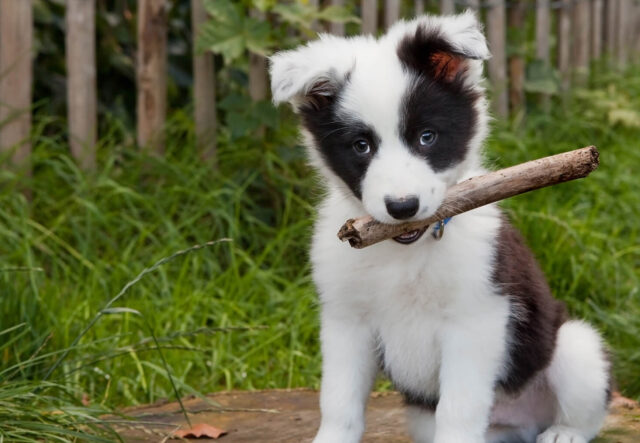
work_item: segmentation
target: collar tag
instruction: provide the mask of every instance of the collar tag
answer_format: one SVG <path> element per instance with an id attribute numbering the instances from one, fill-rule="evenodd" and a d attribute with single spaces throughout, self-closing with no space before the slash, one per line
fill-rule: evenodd
<path id="1" fill-rule="evenodd" d="M 445 228 L 445 225 L 450 221 L 452 217 L 448 217 L 436 223 L 432 231 L 432 237 L 437 240 L 439 240 L 443 237 Z"/>

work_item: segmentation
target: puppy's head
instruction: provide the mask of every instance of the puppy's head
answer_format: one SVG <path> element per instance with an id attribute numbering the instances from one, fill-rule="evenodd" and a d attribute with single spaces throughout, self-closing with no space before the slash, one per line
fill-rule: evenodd
<path id="1" fill-rule="evenodd" d="M 278 53 L 271 58 L 272 93 L 275 103 L 288 101 L 301 116 L 313 163 L 327 179 L 330 185 L 343 190 L 361 201 L 366 211 L 378 220 L 389 223 L 428 217 L 440 206 L 447 188 L 480 163 L 480 146 L 486 133 L 487 117 L 482 81 L 482 60 L 489 57 L 487 45 L 475 16 L 470 12 L 456 16 L 442 17 L 425 16 L 410 22 L 399 22 L 378 40 L 371 37 L 341 38 L 327 35 L 298 49 Z"/>

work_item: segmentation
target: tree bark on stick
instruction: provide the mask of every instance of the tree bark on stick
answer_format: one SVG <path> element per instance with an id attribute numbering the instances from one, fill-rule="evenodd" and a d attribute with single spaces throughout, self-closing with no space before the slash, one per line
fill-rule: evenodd
<path id="1" fill-rule="evenodd" d="M 448 190 L 443 202 L 434 215 L 424 220 L 391 225 L 380 223 L 369 216 L 348 220 L 337 233 L 340 240 L 349 242 L 352 247 L 360 249 L 414 230 L 423 229 L 436 222 L 506 198 L 544 187 L 584 177 L 597 168 L 599 163 L 599 153 L 595 146 L 591 146 L 531 161 L 480 176 L 474 177 L 453 186 Z"/>
<path id="2" fill-rule="evenodd" d="M 70 148 L 73 156 L 84 170 L 94 170 L 96 165 L 97 116 L 97 104 L 95 28 L 95 0 L 67 0 L 66 7 L 66 52 L 68 116 L 69 124 Z"/>
<path id="3" fill-rule="evenodd" d="M 0 151 L 13 150 L 11 161 L 17 167 L 24 170 L 25 174 L 31 174 L 27 164 L 31 151 L 31 145 L 29 139 L 31 126 L 32 66 L 33 21 L 32 2 L 28 0 L 0 0 Z"/>
<path id="4" fill-rule="evenodd" d="M 167 99 L 167 21 L 166 4 L 164 0 L 139 0 L 138 5 L 138 25 L 137 36 L 138 40 L 137 59 L 137 137 L 138 145 L 143 148 L 150 148 L 154 153 L 161 154 L 164 150 L 164 128 L 166 119 Z"/>

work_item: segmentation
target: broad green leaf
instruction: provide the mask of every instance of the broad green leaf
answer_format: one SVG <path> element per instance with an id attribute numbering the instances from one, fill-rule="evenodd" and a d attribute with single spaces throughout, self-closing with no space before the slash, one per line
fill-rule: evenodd
<path id="1" fill-rule="evenodd" d="M 306 29 L 310 29 L 313 22 L 318 16 L 317 8 L 309 5 L 304 5 L 299 3 L 285 4 L 280 3 L 273 8 L 273 12 L 279 15 L 282 20 L 287 23 L 296 26 L 300 26 Z"/>
<path id="2" fill-rule="evenodd" d="M 352 14 L 349 10 L 344 7 L 331 5 L 327 7 L 322 10 L 317 14 L 317 18 L 333 22 L 344 23 L 360 23 L 360 19 L 356 16 Z"/>

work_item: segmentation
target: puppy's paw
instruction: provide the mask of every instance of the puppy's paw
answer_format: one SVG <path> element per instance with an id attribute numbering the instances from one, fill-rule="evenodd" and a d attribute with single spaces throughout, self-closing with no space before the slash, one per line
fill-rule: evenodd
<path id="1" fill-rule="evenodd" d="M 587 443 L 587 441 L 583 435 L 577 430 L 569 427 L 561 426 L 552 426 L 537 437 L 536 443 Z"/>
<path id="2" fill-rule="evenodd" d="M 353 429 L 347 429 L 339 427 L 322 426 L 318 432 L 312 443 L 359 443 L 362 433 L 361 431 Z"/>

